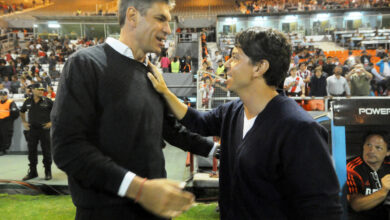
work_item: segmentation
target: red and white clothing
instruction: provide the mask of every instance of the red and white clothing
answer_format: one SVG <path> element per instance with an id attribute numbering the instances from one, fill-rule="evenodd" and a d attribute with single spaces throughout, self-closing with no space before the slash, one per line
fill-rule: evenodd
<path id="1" fill-rule="evenodd" d="M 311 72 L 308 70 L 303 70 L 305 71 L 298 70 L 297 73 L 297 75 L 303 79 L 303 80 L 307 78 L 308 76 L 310 79 L 311 75 Z"/>
<path id="2" fill-rule="evenodd" d="M 295 84 L 289 88 L 287 90 L 288 93 L 299 93 L 303 90 L 301 88 L 305 85 L 302 78 L 300 76 L 296 75 L 295 77 L 291 76 L 287 77 L 284 82 L 284 86 L 288 86 L 287 87 L 293 82 L 295 82 Z"/>
<path id="3" fill-rule="evenodd" d="M 211 108 L 211 99 L 213 95 L 214 91 L 214 90 L 213 86 L 209 85 L 203 84 L 200 89 L 200 91 L 202 95 L 202 106 L 205 107 Z"/>

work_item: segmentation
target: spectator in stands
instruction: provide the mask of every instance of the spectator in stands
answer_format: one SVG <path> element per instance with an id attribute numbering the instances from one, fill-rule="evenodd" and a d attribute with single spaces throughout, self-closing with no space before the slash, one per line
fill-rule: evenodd
<path id="1" fill-rule="evenodd" d="M 55 69 L 57 62 L 57 61 L 56 57 L 54 53 L 53 52 L 50 56 L 49 61 L 49 74 L 51 75 L 54 70 L 55 72 L 56 67 Z"/>
<path id="2" fill-rule="evenodd" d="M 47 86 L 47 91 L 45 91 L 43 95 L 51 99 L 55 99 L 56 95 L 56 93 L 54 91 L 52 86 Z"/>
<path id="3" fill-rule="evenodd" d="M 38 62 L 35 62 L 33 66 L 30 68 L 32 69 L 30 69 L 33 74 L 38 73 L 39 75 L 39 71 L 40 72 L 42 67 L 41 66 Z"/>
<path id="4" fill-rule="evenodd" d="M 180 65 L 180 72 L 185 72 L 183 71 L 186 64 L 186 57 L 183 55 L 180 59 L 179 57 Z"/>
<path id="5" fill-rule="evenodd" d="M 186 62 L 184 67 L 183 68 L 182 72 L 185 73 L 190 73 L 191 71 L 191 64 L 190 63 L 191 61 L 186 59 Z"/>
<path id="6" fill-rule="evenodd" d="M 290 96 L 294 97 L 298 97 L 300 96 L 305 97 L 305 84 L 303 80 L 297 73 L 297 69 L 296 67 L 292 67 L 290 71 L 290 76 L 287 77 L 284 82 L 284 90 L 285 90 L 287 95 Z"/>
<path id="7" fill-rule="evenodd" d="M 28 66 L 26 65 L 30 64 L 30 58 L 28 52 L 29 51 L 24 50 L 20 56 L 22 64 L 23 67 Z"/>
<path id="8" fill-rule="evenodd" d="M 380 46 L 379 46 L 377 50 L 376 48 L 376 56 L 381 58 L 382 59 L 386 56 L 387 56 L 386 50 L 382 48 L 384 47 Z"/>
<path id="9" fill-rule="evenodd" d="M 5 88 L 9 90 L 10 92 L 11 90 L 11 82 L 9 80 L 8 76 L 4 76 L 3 78 L 3 82 L 2 82 Z"/>
<path id="10" fill-rule="evenodd" d="M 169 72 L 169 68 L 170 62 L 169 58 L 168 58 L 166 53 L 164 52 L 161 58 L 160 62 L 160 66 L 162 69 L 164 73 L 168 73 Z"/>
<path id="11" fill-rule="evenodd" d="M 371 88 L 370 83 L 371 79 L 372 81 L 373 75 L 365 70 L 362 64 L 358 64 L 354 66 L 354 68 L 346 75 L 346 79 L 350 82 L 351 88 L 351 95 L 354 96 L 369 96 L 370 94 L 370 90 Z"/>
<path id="12" fill-rule="evenodd" d="M 293 59 L 295 66 L 298 66 L 299 62 L 301 58 L 300 59 L 301 52 L 297 52 Z"/>
<path id="13" fill-rule="evenodd" d="M 365 49 L 362 53 L 362 56 L 360 58 L 361 63 L 365 66 L 369 66 L 368 65 L 371 61 L 371 56 L 367 54 L 367 52 Z"/>
<path id="14" fill-rule="evenodd" d="M 215 71 L 218 67 L 219 66 L 218 63 L 219 60 L 223 60 L 223 57 L 219 50 L 215 51 L 215 54 L 213 58 L 212 59 L 213 65 L 213 69 L 215 69 Z"/>
<path id="15" fill-rule="evenodd" d="M 220 61 L 219 59 L 217 63 L 218 65 L 216 71 L 216 75 L 221 76 L 219 75 L 223 76 L 225 73 L 225 69 L 222 59 Z"/>
<path id="16" fill-rule="evenodd" d="M 383 76 L 377 72 L 376 68 L 374 68 L 374 64 L 372 63 L 370 63 L 367 69 L 369 69 L 366 71 L 368 71 L 374 75 L 374 79 L 372 81 L 371 79 L 371 84 L 373 92 L 377 95 L 383 95 L 387 88 L 387 81 L 390 81 L 390 78 L 387 79 Z"/>
<path id="17" fill-rule="evenodd" d="M 44 82 L 45 83 L 47 84 L 45 85 L 51 86 L 52 81 L 51 77 L 46 73 L 48 72 L 43 72 L 42 74 L 42 78 Z"/>
<path id="18" fill-rule="evenodd" d="M 193 66 L 192 57 L 188 55 L 186 58 L 186 60 L 189 64 L 191 67 L 192 69 Z"/>
<path id="19" fill-rule="evenodd" d="M 323 97 L 327 96 L 326 87 L 326 77 L 323 75 L 321 67 L 317 67 L 314 71 L 314 75 L 312 76 L 309 84 L 310 90 L 309 94 L 312 98 L 317 97 Z M 325 111 L 324 110 L 324 100 L 311 100 L 307 103 L 309 103 L 311 110 Z"/>
<path id="20" fill-rule="evenodd" d="M 20 78 L 20 86 L 18 94 L 19 93 L 26 93 L 28 86 L 31 85 L 31 81 L 24 76 L 22 75 Z"/>
<path id="21" fill-rule="evenodd" d="M 307 69 L 307 64 L 304 62 L 303 62 L 299 64 L 299 71 L 298 69 L 297 74 L 303 81 L 305 86 L 305 90 L 303 92 L 306 94 L 304 95 L 308 95 L 309 89 L 308 85 L 310 81 L 311 76 L 312 76 L 311 72 Z"/>
<path id="22" fill-rule="evenodd" d="M 348 160 L 347 167 L 347 179 L 348 193 L 347 197 L 350 206 L 348 219 L 353 220 L 371 220 L 388 219 L 389 214 L 387 201 L 388 193 L 390 190 L 390 163 L 387 157 L 390 155 L 389 146 L 390 143 L 388 131 L 376 131 L 374 132 L 370 132 L 364 137 L 361 155 Z"/>
<path id="23" fill-rule="evenodd" d="M 330 98 L 335 97 L 345 96 L 349 97 L 350 95 L 350 89 L 347 80 L 341 75 L 342 73 L 342 69 L 340 66 L 336 66 L 334 69 L 334 75 L 329 76 L 327 79 L 327 94 Z"/>
<path id="24" fill-rule="evenodd" d="M 6 88 L 5 87 L 2 81 L 0 84 L 0 91 L 4 91 L 7 92 L 7 95 L 10 93 L 8 89 Z"/>
<path id="25" fill-rule="evenodd" d="M 333 62 L 333 57 L 329 56 L 328 56 L 326 60 L 326 62 L 323 66 L 323 68 L 322 68 L 324 72 L 325 72 L 327 76 L 331 76 L 333 73 L 333 71 L 336 65 Z"/>
<path id="26" fill-rule="evenodd" d="M 20 83 L 20 81 L 19 81 L 17 76 L 15 75 L 11 77 L 10 93 L 15 94 L 19 93 Z"/>
<path id="27" fill-rule="evenodd" d="M 382 61 L 380 61 L 375 65 L 378 66 L 380 68 L 379 72 L 382 76 L 386 78 L 390 78 L 390 61 L 388 56 L 387 55 L 383 57 L 384 58 L 380 60 Z"/>
<path id="28" fill-rule="evenodd" d="M 180 71 L 180 62 L 178 58 L 176 57 L 175 56 L 172 62 L 171 60 L 171 72 L 174 73 L 179 73 Z"/>
<path id="29" fill-rule="evenodd" d="M 202 108 L 206 108 L 210 109 L 212 104 L 212 99 L 214 92 L 214 87 L 213 87 L 211 78 L 208 78 L 208 77 L 203 80 L 203 84 L 201 85 L 200 92 L 202 99 Z"/>

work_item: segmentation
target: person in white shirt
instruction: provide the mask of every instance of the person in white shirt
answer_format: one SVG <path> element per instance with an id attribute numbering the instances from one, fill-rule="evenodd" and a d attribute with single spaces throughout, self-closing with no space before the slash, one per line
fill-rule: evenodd
<path id="1" fill-rule="evenodd" d="M 350 89 L 347 81 L 342 75 L 341 77 L 342 72 L 342 68 L 340 66 L 336 66 L 334 69 L 334 75 L 331 76 L 327 78 L 327 93 L 330 98 L 334 97 L 335 96 L 345 96 L 349 97 L 351 95 L 350 93 Z"/>
<path id="2" fill-rule="evenodd" d="M 290 76 L 285 79 L 284 84 L 284 89 L 286 92 L 288 96 L 293 96 L 295 97 L 300 96 L 304 97 L 305 95 L 305 84 L 301 77 L 297 75 L 297 69 L 296 67 L 292 67 L 290 71 Z"/>

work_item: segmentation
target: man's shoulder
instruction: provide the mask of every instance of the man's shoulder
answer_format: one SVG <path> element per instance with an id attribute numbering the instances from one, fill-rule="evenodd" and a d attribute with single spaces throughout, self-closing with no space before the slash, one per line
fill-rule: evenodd
<path id="1" fill-rule="evenodd" d="M 50 98 L 43 96 L 42 95 L 42 99 L 44 102 L 53 103 L 53 102 Z"/>
<path id="2" fill-rule="evenodd" d="M 363 160 L 361 156 L 357 156 L 352 158 L 348 160 L 347 161 L 347 172 L 351 172 L 354 171 L 356 172 L 360 170 L 363 164 Z"/>
<path id="3" fill-rule="evenodd" d="M 226 114 L 228 112 L 233 112 L 231 113 L 238 112 L 243 106 L 243 104 L 241 100 L 239 99 L 235 100 L 234 100 L 219 106 L 218 108 L 217 106 L 217 111 L 221 111 L 225 113 Z"/>
<path id="4" fill-rule="evenodd" d="M 69 60 L 79 60 L 77 59 L 84 60 L 88 60 L 101 57 L 100 58 L 101 60 L 102 56 L 105 56 L 104 44 L 100 45 L 98 45 L 78 50 L 69 57 Z"/>

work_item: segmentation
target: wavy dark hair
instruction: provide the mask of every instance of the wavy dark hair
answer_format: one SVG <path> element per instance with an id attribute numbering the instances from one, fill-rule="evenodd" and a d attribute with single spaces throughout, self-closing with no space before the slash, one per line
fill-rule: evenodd
<path id="1" fill-rule="evenodd" d="M 390 150 L 389 148 L 390 140 L 390 136 L 389 132 L 385 130 L 381 130 L 377 131 L 369 130 L 371 131 L 366 132 L 362 141 L 362 153 L 363 151 L 363 147 L 368 137 L 375 135 L 378 135 L 382 137 L 385 142 L 387 147 L 387 151 Z"/>
<path id="2" fill-rule="evenodd" d="M 286 78 L 290 63 L 292 53 L 292 49 L 291 45 L 289 41 L 284 34 L 274 29 L 268 28 L 257 27 L 253 27 L 245 30 L 237 34 L 235 39 L 236 47 L 241 48 L 246 55 L 250 58 L 252 64 L 256 64 L 262 60 L 266 60 L 270 63 L 268 71 L 263 75 L 267 85 L 276 87 L 281 88 L 284 80 Z"/>
<path id="3" fill-rule="evenodd" d="M 120 28 L 122 28 L 125 23 L 127 9 L 132 6 L 137 10 L 144 16 L 145 15 L 147 10 L 151 7 L 152 4 L 159 2 L 165 3 L 172 7 L 176 4 L 174 0 L 119 0 L 118 3 L 118 15 Z"/>

